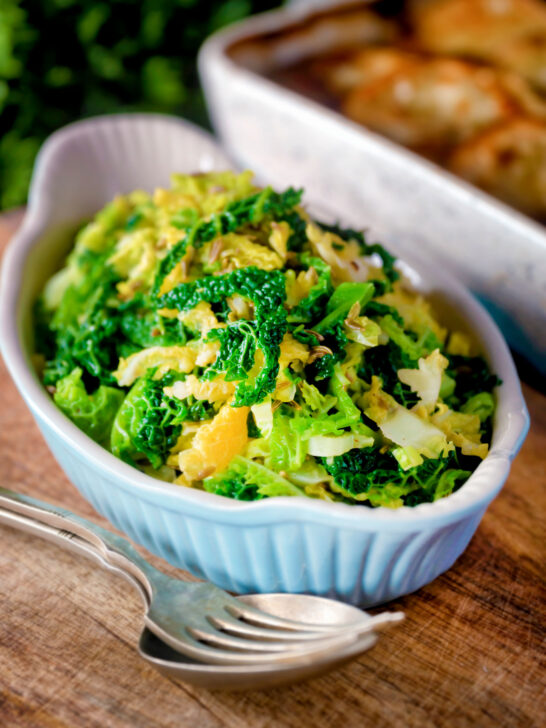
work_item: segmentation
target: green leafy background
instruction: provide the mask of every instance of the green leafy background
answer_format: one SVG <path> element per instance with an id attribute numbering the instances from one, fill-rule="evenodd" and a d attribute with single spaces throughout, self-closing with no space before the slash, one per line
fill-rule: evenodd
<path id="1" fill-rule="evenodd" d="M 110 0 L 104 2 L 89 0 L 0 0 L 0 208 L 8 208 L 25 202 L 35 156 L 44 138 L 59 127 L 83 117 L 123 111 L 148 111 L 179 114 L 207 127 L 208 120 L 196 70 L 196 54 L 203 40 L 215 30 L 255 12 L 265 11 L 279 4 L 278 0 L 229 0 L 225 2 L 196 0 Z"/>

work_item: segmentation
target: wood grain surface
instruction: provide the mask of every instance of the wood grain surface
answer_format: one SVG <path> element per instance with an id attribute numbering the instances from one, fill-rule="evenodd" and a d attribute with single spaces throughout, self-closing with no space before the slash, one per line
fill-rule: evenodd
<path id="1" fill-rule="evenodd" d="M 129 585 L 46 542 L 0 525 L 0 725 L 7 728 L 148 727 L 186 726 L 194 728 L 337 727 L 489 726 L 514 728 L 544 725 L 544 606 L 546 593 L 544 579 L 544 452 L 546 448 L 546 398 L 529 387 L 524 388 L 532 419 L 531 430 L 502 493 L 490 507 L 467 551 L 450 571 L 425 588 L 391 605 L 405 610 L 408 620 L 395 630 L 383 635 L 375 648 L 348 666 L 314 681 L 268 692 L 240 693 L 214 693 L 173 682 L 141 662 L 135 650 L 143 615 L 139 598 Z M 52 457 L 4 368 L 0 363 L 0 484 L 64 506 L 107 526 L 67 480 Z M 0 220 L 2 246 L 20 220 L 18 214 Z M 150 561 L 173 574 L 176 570 L 153 556 Z"/>

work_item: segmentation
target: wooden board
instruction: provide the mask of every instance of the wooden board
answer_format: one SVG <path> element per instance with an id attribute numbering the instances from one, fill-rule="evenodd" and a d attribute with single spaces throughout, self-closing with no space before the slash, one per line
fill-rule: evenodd
<path id="1" fill-rule="evenodd" d="M 142 663 L 134 650 L 143 616 L 139 598 L 129 585 L 48 543 L 0 525 L 0 726 L 35 728 L 188 726 L 193 728 L 315 726 L 371 727 L 484 726 L 514 728 L 544 725 L 544 507 L 544 451 L 546 447 L 546 397 L 526 386 L 525 393 L 532 419 L 531 430 L 503 491 L 489 509 L 467 551 L 449 572 L 413 595 L 398 600 L 391 606 L 404 609 L 408 618 L 402 626 L 383 636 L 375 648 L 353 663 L 318 680 L 266 693 L 214 693 L 172 682 Z M 3 486 L 58 503 L 107 526 L 61 473 L 1 363 L 0 367 L 0 473 Z M 20 219 L 14 215 L 0 222 L 2 247 Z M 149 560 L 173 574 L 176 570 L 154 556 Z"/>

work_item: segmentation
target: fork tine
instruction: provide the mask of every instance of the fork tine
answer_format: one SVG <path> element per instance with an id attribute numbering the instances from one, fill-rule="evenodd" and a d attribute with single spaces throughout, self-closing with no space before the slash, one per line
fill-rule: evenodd
<path id="1" fill-rule="evenodd" d="M 307 622 L 301 622 L 275 616 L 271 614 L 242 603 L 237 600 L 233 600 L 226 604 L 226 609 L 231 616 L 239 620 L 243 619 L 246 622 L 257 627 L 272 628 L 289 631 L 297 631 L 328 634 L 337 633 L 340 629 L 345 630 L 357 631 L 361 628 L 364 628 L 370 617 L 363 617 L 362 621 L 357 621 L 350 623 L 341 625 L 335 624 L 315 624 Z"/>
<path id="2" fill-rule="evenodd" d="M 266 643 L 272 644 L 271 649 L 277 651 L 283 649 L 294 649 L 297 642 L 302 648 L 304 643 L 310 643 L 346 634 L 356 634 L 360 635 L 390 626 L 404 620 L 403 613 L 383 612 L 377 615 L 369 617 L 361 623 L 333 626 L 329 632 L 292 631 L 276 629 L 266 629 L 247 624 L 233 617 L 221 618 L 208 616 L 206 619 L 213 628 L 213 638 L 211 642 L 227 644 L 226 637 L 231 636 L 242 638 L 248 649 L 254 650 L 253 641 L 263 650 Z M 199 639 L 207 639 L 207 634 L 211 633 L 209 627 L 195 630 L 199 633 Z M 218 631 L 221 635 L 221 640 L 217 639 Z"/>
<path id="3" fill-rule="evenodd" d="M 286 641 L 282 641 L 271 639 L 263 640 L 234 636 L 215 628 L 211 624 L 211 628 L 204 630 L 192 628 L 188 630 L 191 636 L 200 641 L 216 647 L 244 652 L 261 653 L 274 653 L 298 650 L 308 648 L 311 643 L 313 648 L 320 646 L 320 640 L 295 641 L 288 644 Z M 326 641 L 323 635 L 322 642 Z"/>
<path id="4" fill-rule="evenodd" d="M 309 642 L 348 633 L 362 634 L 386 628 L 402 621 L 406 617 L 400 612 L 385 612 L 370 616 L 360 622 L 335 625 L 331 625 L 327 631 L 301 631 L 282 629 L 276 627 L 272 628 L 259 627 L 231 616 L 227 617 L 207 617 L 208 621 L 215 627 L 225 632 L 249 639 L 283 642 L 287 643 L 296 642 Z"/>
<path id="5" fill-rule="evenodd" d="M 247 652 L 206 646 L 186 631 L 185 635 L 180 635 L 176 638 L 159 628 L 157 624 L 151 622 L 147 627 L 162 640 L 179 652 L 195 660 L 209 664 L 253 666 L 264 665 L 285 665 L 297 663 L 308 663 L 337 651 L 341 652 L 347 648 L 353 646 L 361 640 L 364 650 L 370 645 L 369 641 L 354 635 L 345 635 L 331 639 L 326 639 L 309 644 L 305 644 L 304 648 L 290 649 L 284 647 L 282 651 L 276 652 Z M 373 639 L 373 634 L 368 636 Z"/>
<path id="6" fill-rule="evenodd" d="M 315 632 L 303 630 L 292 630 L 277 628 L 279 627 L 267 628 L 259 627 L 236 618 L 226 611 L 225 617 L 212 616 L 208 617 L 208 621 L 216 628 L 226 633 L 250 639 L 289 643 L 303 641 L 312 641 L 318 639 L 324 639 L 326 635 L 330 634 L 334 635 L 345 630 L 341 629 L 332 629 L 328 632 L 321 631 Z"/>

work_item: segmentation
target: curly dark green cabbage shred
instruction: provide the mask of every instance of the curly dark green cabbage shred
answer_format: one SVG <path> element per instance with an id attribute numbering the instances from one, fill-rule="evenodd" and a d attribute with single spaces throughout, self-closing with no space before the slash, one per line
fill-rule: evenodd
<path id="1" fill-rule="evenodd" d="M 161 261 L 152 291 L 152 295 L 157 295 L 164 278 L 181 259 L 189 247 L 198 248 L 217 237 L 240 229 L 244 226 L 250 224 L 258 224 L 263 220 L 269 218 L 275 221 L 282 221 L 301 200 L 302 191 L 291 188 L 280 194 L 268 187 L 263 190 L 249 197 L 230 203 L 223 212 L 215 213 L 206 220 L 196 220 L 191 224 L 186 226 L 184 222 L 178 223 L 176 216 L 172 221 L 172 225 L 181 227 L 183 231 L 183 237 L 169 252 L 165 258 Z"/>
<path id="2" fill-rule="evenodd" d="M 218 482 L 215 486 L 213 493 L 241 501 L 250 501 L 261 500 L 264 496 L 260 495 L 258 487 L 256 484 L 246 482 L 245 480 L 236 478 L 225 478 Z"/>
<path id="3" fill-rule="evenodd" d="M 414 506 L 424 502 L 431 502 L 459 488 L 470 475 L 472 471 L 463 469 L 457 455 L 453 451 L 446 457 L 427 459 L 420 465 L 404 471 L 392 455 L 373 448 L 362 448 L 353 450 L 332 459 L 321 458 L 324 467 L 342 489 L 347 496 L 358 496 L 386 487 L 394 491 L 398 491 L 406 505 Z M 469 458 L 463 458 L 465 465 L 469 466 Z"/>
<path id="4" fill-rule="evenodd" d="M 312 288 L 307 296 L 291 309 L 288 321 L 298 323 L 302 322 L 309 323 L 315 320 L 320 320 L 330 297 L 334 290 L 331 278 L 331 274 L 330 267 L 323 260 L 305 253 L 300 256 L 300 261 L 305 269 L 313 268 L 317 274 L 318 281 Z"/>
<path id="5" fill-rule="evenodd" d="M 45 384 L 54 385 L 59 378 L 67 375 L 76 367 L 81 367 L 84 372 L 84 379 L 104 384 L 115 385 L 116 381 L 111 373 L 116 367 L 119 359 L 117 347 L 119 319 L 115 302 L 116 285 L 119 279 L 115 272 L 105 264 L 107 255 L 85 251 L 78 262 L 81 273 L 81 279 L 78 285 L 71 285 L 64 294 L 60 305 L 48 322 L 54 354 L 46 363 L 44 378 Z"/>
<path id="6" fill-rule="evenodd" d="M 164 463 L 169 452 L 178 440 L 183 422 L 206 420 L 212 417 L 213 410 L 209 403 L 191 398 L 183 400 L 164 394 L 164 388 L 171 385 L 178 379 L 183 379 L 185 375 L 178 375 L 172 372 L 159 379 L 155 379 L 155 367 L 135 382 L 123 401 L 114 421 L 111 443 L 113 453 L 132 465 L 144 457 L 158 470 Z"/>
<path id="7" fill-rule="evenodd" d="M 235 380 L 235 369 L 246 377 L 257 346 L 262 350 L 265 361 L 263 368 L 253 381 L 243 381 L 238 385 L 234 405 L 239 406 L 249 406 L 257 403 L 274 390 L 279 367 L 280 345 L 286 331 L 286 313 L 283 306 L 286 296 L 284 274 L 280 271 L 267 271 L 254 267 L 240 268 L 226 275 L 207 276 L 197 281 L 180 285 L 157 299 L 158 307 L 174 308 L 180 311 L 190 310 L 203 301 L 218 303 L 235 294 L 242 295 L 254 304 L 255 321 L 242 329 L 240 324 L 228 327 L 227 331 L 216 330 L 212 337 L 221 340 L 221 351 L 214 365 L 213 372 L 226 371 L 231 378 Z M 244 343 L 239 361 L 234 363 L 237 353 L 233 348 Z"/>

